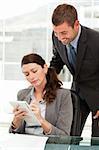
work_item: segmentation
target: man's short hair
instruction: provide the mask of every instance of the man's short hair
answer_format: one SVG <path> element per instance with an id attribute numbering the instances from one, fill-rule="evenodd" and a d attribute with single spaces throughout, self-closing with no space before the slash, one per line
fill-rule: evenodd
<path id="1" fill-rule="evenodd" d="M 60 4 L 62 5 L 58 5 L 55 9 L 52 15 L 52 21 L 53 25 L 57 26 L 60 25 L 66 21 L 70 26 L 74 27 L 74 24 L 76 20 L 78 20 L 77 10 L 71 5 L 65 4 Z"/>

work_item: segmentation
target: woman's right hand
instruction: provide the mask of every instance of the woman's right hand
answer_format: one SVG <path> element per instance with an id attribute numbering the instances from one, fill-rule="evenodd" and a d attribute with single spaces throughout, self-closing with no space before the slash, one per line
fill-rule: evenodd
<path id="1" fill-rule="evenodd" d="M 20 108 L 19 107 L 18 105 L 17 107 L 13 109 L 14 116 L 13 121 L 12 121 L 16 129 L 17 128 L 21 125 L 21 124 L 24 117 L 26 116 L 27 112 Z"/>

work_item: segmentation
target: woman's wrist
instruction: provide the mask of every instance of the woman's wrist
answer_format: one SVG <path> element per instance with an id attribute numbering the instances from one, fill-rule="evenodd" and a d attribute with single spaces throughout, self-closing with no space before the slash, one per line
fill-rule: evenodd
<path id="1" fill-rule="evenodd" d="M 51 125 L 46 133 L 46 131 L 44 131 L 45 135 L 47 135 L 51 134 L 52 130 L 52 125 Z"/>
<path id="2" fill-rule="evenodd" d="M 12 120 L 11 125 L 12 129 L 16 129 L 16 126 Z"/>
<path id="3" fill-rule="evenodd" d="M 51 133 L 52 129 L 52 125 L 47 121 L 43 118 L 41 117 L 40 121 L 39 119 L 41 125 L 43 128 L 45 134 L 47 135 Z"/>

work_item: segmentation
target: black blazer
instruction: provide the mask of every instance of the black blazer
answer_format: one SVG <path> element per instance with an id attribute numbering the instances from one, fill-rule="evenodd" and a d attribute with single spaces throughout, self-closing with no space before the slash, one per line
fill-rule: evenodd
<path id="1" fill-rule="evenodd" d="M 81 26 L 81 34 L 78 42 L 77 49 L 77 55 L 76 66 L 76 70 L 74 73 L 73 67 L 72 69 L 70 65 L 67 56 L 67 51 L 66 46 L 61 43 L 54 35 L 54 33 L 52 34 L 53 46 L 53 53 L 54 55 L 49 65 L 56 68 L 56 72 L 59 73 L 65 64 L 73 76 L 73 81 L 75 84 L 75 89 L 82 98 L 84 98 L 88 105 L 91 111 L 92 110 L 99 110 L 99 32 L 83 26 Z"/>

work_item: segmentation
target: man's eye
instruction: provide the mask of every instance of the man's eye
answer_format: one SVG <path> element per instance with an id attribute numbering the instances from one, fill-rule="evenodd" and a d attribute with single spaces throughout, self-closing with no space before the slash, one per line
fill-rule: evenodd
<path id="1" fill-rule="evenodd" d="M 67 32 L 63 32 L 60 34 L 65 35 L 67 34 Z"/>
<path id="2" fill-rule="evenodd" d="M 68 33 L 66 31 L 58 33 L 54 32 L 54 35 L 57 37 L 62 35 L 66 35 Z"/>

